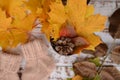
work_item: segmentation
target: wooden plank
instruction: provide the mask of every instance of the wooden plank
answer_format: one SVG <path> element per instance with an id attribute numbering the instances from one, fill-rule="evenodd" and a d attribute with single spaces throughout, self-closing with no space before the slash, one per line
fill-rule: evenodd
<path id="1" fill-rule="evenodd" d="M 116 0 L 91 0 L 90 4 L 93 4 L 95 8 L 95 14 L 99 14 L 99 13 L 106 16 L 109 16 L 116 10 L 119 3 L 117 2 L 116 4 Z"/>

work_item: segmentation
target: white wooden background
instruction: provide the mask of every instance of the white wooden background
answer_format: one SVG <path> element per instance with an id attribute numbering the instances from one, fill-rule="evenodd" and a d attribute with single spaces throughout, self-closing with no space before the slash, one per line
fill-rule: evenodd
<path id="1" fill-rule="evenodd" d="M 95 13 L 100 13 L 107 16 L 110 16 L 112 12 L 118 8 L 120 8 L 120 0 L 91 0 L 90 4 L 94 4 L 95 8 Z"/>

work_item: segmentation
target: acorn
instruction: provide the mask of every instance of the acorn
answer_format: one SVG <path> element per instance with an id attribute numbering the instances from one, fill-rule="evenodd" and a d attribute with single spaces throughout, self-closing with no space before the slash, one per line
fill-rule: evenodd
<path id="1" fill-rule="evenodd" d="M 66 23 L 62 25 L 60 32 L 60 37 L 73 37 L 77 36 L 77 34 L 74 27 L 68 23 L 66 21 Z"/>
<path id="2" fill-rule="evenodd" d="M 74 37 L 76 38 L 72 38 L 72 40 L 76 47 L 79 46 L 88 46 L 89 44 L 89 42 L 85 39 L 81 37 Z"/>

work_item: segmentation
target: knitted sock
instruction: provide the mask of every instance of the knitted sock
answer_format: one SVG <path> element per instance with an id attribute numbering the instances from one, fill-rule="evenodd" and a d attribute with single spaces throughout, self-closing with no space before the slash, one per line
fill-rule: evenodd
<path id="1" fill-rule="evenodd" d="M 8 54 L 4 53 L 0 53 L 0 80 L 19 80 L 18 74 L 17 73 L 19 69 L 22 57 L 19 55 Z"/>
<path id="2" fill-rule="evenodd" d="M 48 51 L 47 53 L 47 48 L 46 48 L 44 43 L 43 43 L 39 40 L 35 40 L 22 46 L 23 55 L 26 60 L 26 65 L 24 71 L 22 75 L 22 80 L 48 80 L 48 78 L 50 74 L 53 70 L 55 67 L 53 59 L 47 55 Z"/>

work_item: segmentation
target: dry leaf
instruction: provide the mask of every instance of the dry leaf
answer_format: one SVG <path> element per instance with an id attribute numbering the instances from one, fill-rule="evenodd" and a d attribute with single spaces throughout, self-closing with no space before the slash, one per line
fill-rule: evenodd
<path id="1" fill-rule="evenodd" d="M 95 50 L 91 50 L 83 49 L 82 52 L 85 53 L 93 55 L 96 57 L 102 57 L 106 55 L 108 48 L 106 44 L 105 43 L 101 43 L 95 47 Z"/>
<path id="2" fill-rule="evenodd" d="M 109 73 L 103 70 L 101 72 L 101 80 L 115 80 Z"/>
<path id="3" fill-rule="evenodd" d="M 105 43 L 101 43 L 95 47 L 95 51 L 94 55 L 97 57 L 101 57 L 106 55 L 108 48 L 106 44 Z"/>
<path id="4" fill-rule="evenodd" d="M 120 46 L 116 46 L 112 51 L 111 57 L 112 61 L 118 64 L 120 64 Z"/>
<path id="5" fill-rule="evenodd" d="M 110 23 L 109 30 L 109 32 L 113 38 L 120 38 L 120 14 L 119 16 L 120 12 L 120 8 L 116 10 L 109 19 Z"/>
<path id="6" fill-rule="evenodd" d="M 101 80 L 120 80 L 120 74 L 119 70 L 118 70 L 114 67 L 104 67 L 100 75 L 101 75 Z"/>
<path id="7" fill-rule="evenodd" d="M 93 63 L 86 61 L 81 61 L 83 62 L 78 62 L 73 64 L 73 69 L 76 75 L 79 75 L 83 77 L 90 78 L 94 78 L 95 77 L 97 73 L 96 69 L 96 65 Z"/>

